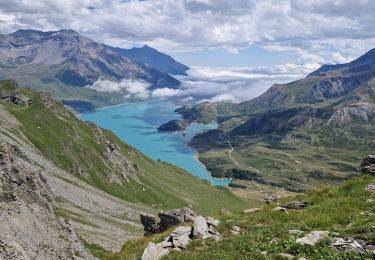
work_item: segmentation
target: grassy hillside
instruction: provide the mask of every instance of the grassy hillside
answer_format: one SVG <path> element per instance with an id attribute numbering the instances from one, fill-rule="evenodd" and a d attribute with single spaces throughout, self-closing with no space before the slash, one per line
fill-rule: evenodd
<path id="1" fill-rule="evenodd" d="M 182 207 L 191 205 L 194 210 L 206 214 L 213 214 L 222 208 L 242 208 L 246 204 L 234 195 L 226 188 L 213 187 L 184 171 L 164 162 L 153 161 L 142 154 L 134 148 L 125 144 L 111 132 L 100 128 L 93 124 L 80 121 L 76 116 L 64 108 L 62 104 L 51 99 L 49 95 L 35 90 L 18 88 L 11 81 L 1 81 L 0 90 L 6 87 L 11 90 L 11 94 L 19 100 L 18 104 L 5 100 L 0 100 L 0 104 L 4 106 L 9 112 L 15 116 L 22 125 L 19 129 L 13 129 L 20 137 L 24 136 L 32 143 L 47 157 L 59 166 L 89 184 L 126 201 L 149 206 L 156 210 Z"/>
<path id="2" fill-rule="evenodd" d="M 334 236 L 345 238 L 349 237 L 366 241 L 369 244 L 375 245 L 375 234 L 374 230 L 375 220 L 375 208 L 373 202 L 366 202 L 370 198 L 375 197 L 365 190 L 366 185 L 375 183 L 375 176 L 364 176 L 352 179 L 337 187 L 331 187 L 321 188 L 301 197 L 284 199 L 284 202 L 299 199 L 308 201 L 310 205 L 305 210 L 290 210 L 286 213 L 272 211 L 273 206 L 266 206 L 259 212 L 248 214 L 237 212 L 232 212 L 221 217 L 222 223 L 219 229 L 225 237 L 222 241 L 216 242 L 212 241 L 204 243 L 196 242 L 191 244 L 188 250 L 181 253 L 175 252 L 164 259 L 283 259 L 277 254 L 286 253 L 299 257 L 304 257 L 308 259 L 373 259 L 374 254 L 370 252 L 342 253 L 338 252 L 331 248 L 331 241 Z M 302 246 L 294 241 L 304 235 L 292 235 L 287 232 L 293 229 L 301 230 L 305 232 L 324 230 L 331 231 L 331 238 L 323 240 L 314 246 Z M 238 236 L 231 236 L 229 230 L 234 224 L 242 228 L 242 234 Z"/>

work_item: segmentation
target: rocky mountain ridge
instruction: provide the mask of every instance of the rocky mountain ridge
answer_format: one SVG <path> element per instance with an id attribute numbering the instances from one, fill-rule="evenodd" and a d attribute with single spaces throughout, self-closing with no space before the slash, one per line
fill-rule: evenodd
<path id="1" fill-rule="evenodd" d="M 180 82 L 168 73 L 184 74 L 188 67 L 174 61 L 171 57 L 158 52 L 154 49 L 146 48 L 127 50 L 102 44 L 83 36 L 72 30 L 65 30 L 45 32 L 32 30 L 19 30 L 13 33 L 0 35 L 0 79 L 15 79 L 23 86 L 34 87 L 50 93 L 56 98 L 70 100 L 81 100 L 99 105 L 99 103 L 113 104 L 123 102 L 123 98 L 116 100 L 107 93 L 103 93 L 83 87 L 92 85 L 100 79 L 115 82 L 119 82 L 124 79 L 142 82 L 149 85 L 151 89 L 163 87 L 177 88 Z M 170 68 L 176 65 L 179 69 L 174 71 Z"/>

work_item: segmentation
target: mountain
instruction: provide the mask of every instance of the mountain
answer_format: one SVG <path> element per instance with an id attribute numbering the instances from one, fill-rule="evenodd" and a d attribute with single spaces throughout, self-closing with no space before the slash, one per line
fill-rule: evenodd
<path id="1" fill-rule="evenodd" d="M 81 100 L 92 102 L 97 106 L 112 104 L 123 102 L 123 95 L 116 95 L 106 92 L 99 92 L 83 87 L 91 85 L 99 79 L 105 79 L 117 82 L 126 79 L 141 81 L 149 84 L 151 89 L 162 87 L 177 88 L 180 82 L 165 72 L 144 63 L 130 59 L 120 54 L 121 50 L 94 41 L 79 34 L 72 30 L 65 30 L 46 32 L 31 30 L 20 30 L 13 33 L 0 35 L 0 79 L 7 79 L 11 78 L 17 80 L 21 85 L 37 88 L 50 93 L 56 98 L 70 100 Z M 153 49 L 150 54 L 155 63 L 158 56 L 168 61 L 161 61 L 161 64 L 171 63 L 172 58 L 166 59 L 162 54 Z M 148 51 L 139 53 L 141 59 L 147 59 Z M 137 53 L 132 53 L 132 57 L 136 59 Z"/>
<path id="2" fill-rule="evenodd" d="M 196 136 L 190 143 L 200 150 L 200 158 L 213 175 L 219 177 L 233 177 L 240 180 L 255 181 L 261 184 L 286 188 L 291 191 L 302 192 L 324 183 L 337 183 L 356 174 L 357 160 L 375 149 L 375 143 L 372 137 L 375 136 L 375 49 L 347 64 L 323 66 L 303 79 L 286 84 L 277 84 L 255 99 L 238 104 L 222 103 L 207 103 L 176 110 L 188 121 L 209 122 L 215 120 L 220 123 L 219 128 Z"/>
<path id="3" fill-rule="evenodd" d="M 81 121 L 60 102 L 54 100 L 46 93 L 30 88 L 20 88 L 16 82 L 9 80 L 0 82 L 0 259 L 8 259 L 18 255 L 17 259 L 55 259 L 57 255 L 62 259 L 70 259 L 80 257 L 87 259 L 93 258 L 89 250 L 101 249 L 110 252 L 119 251 L 125 241 L 144 235 L 138 215 L 146 213 L 150 214 L 163 210 L 189 206 L 201 214 L 214 214 L 222 208 L 235 209 L 243 208 L 246 204 L 224 187 L 215 187 L 166 162 L 151 160 L 136 149 L 124 143 L 110 131 L 103 129 L 92 123 Z"/>
<path id="4" fill-rule="evenodd" d="M 130 59 L 131 60 L 139 63 L 148 65 L 161 71 L 173 75 L 186 75 L 186 71 L 190 68 L 176 61 L 170 56 L 160 52 L 155 49 L 148 46 L 149 45 L 145 45 L 141 48 L 137 48 L 127 49 L 108 47 L 112 50 L 117 53 Z"/>

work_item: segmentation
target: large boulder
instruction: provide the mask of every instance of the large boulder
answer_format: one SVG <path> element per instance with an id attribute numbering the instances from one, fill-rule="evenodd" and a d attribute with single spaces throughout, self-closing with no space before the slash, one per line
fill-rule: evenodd
<path id="1" fill-rule="evenodd" d="M 366 174 L 375 175 L 375 155 L 368 155 L 368 156 L 363 158 L 361 164 L 361 170 L 363 174 Z"/>
<path id="2" fill-rule="evenodd" d="M 140 216 L 142 225 L 144 226 L 145 235 L 149 235 L 151 234 L 164 232 L 164 231 L 173 226 L 178 225 L 185 222 L 193 222 L 196 216 L 196 214 L 189 208 L 183 208 L 181 209 L 175 209 L 167 211 L 163 211 L 159 212 L 158 217 L 150 215 L 143 214 Z"/>
<path id="3" fill-rule="evenodd" d="M 196 239 L 206 239 L 209 235 L 208 231 L 208 226 L 207 222 L 205 218 L 201 216 L 197 216 L 194 221 L 193 232 L 193 237 Z"/>
<path id="4" fill-rule="evenodd" d="M 167 211 L 162 211 L 158 214 L 159 220 L 160 218 L 159 227 L 159 231 L 162 232 L 171 227 L 185 222 L 192 222 L 196 216 L 196 214 L 189 208 L 184 208 L 180 209 L 175 209 Z"/>

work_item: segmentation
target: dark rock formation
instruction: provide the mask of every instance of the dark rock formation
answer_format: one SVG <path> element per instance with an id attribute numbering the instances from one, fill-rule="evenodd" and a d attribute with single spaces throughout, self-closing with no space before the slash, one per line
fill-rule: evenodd
<path id="1" fill-rule="evenodd" d="M 283 208 L 290 209 L 303 209 L 307 207 L 308 206 L 308 202 L 304 201 L 293 201 L 295 202 L 290 202 L 283 205 L 282 206 Z"/>
<path id="2" fill-rule="evenodd" d="M 162 211 L 158 213 L 158 218 L 154 216 L 150 215 L 145 215 L 143 214 L 140 216 L 141 222 L 144 227 L 145 235 L 148 235 L 156 233 L 160 233 L 164 231 L 173 226 L 186 222 L 193 222 L 196 216 L 196 215 L 191 209 L 187 208 L 183 208 L 181 209 L 175 209 L 167 211 Z"/>
<path id="3" fill-rule="evenodd" d="M 363 174 L 366 174 L 375 175 L 375 155 L 370 155 L 368 156 L 363 158 L 361 164 L 361 170 Z"/>

